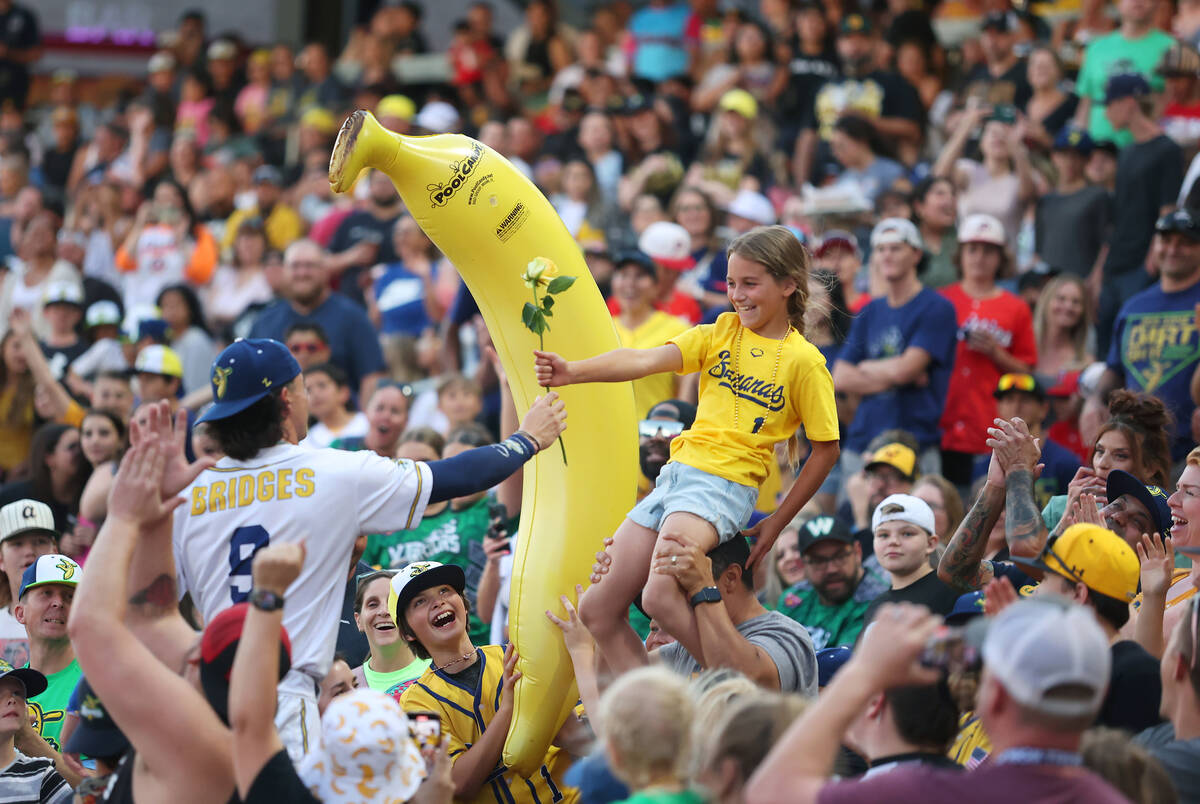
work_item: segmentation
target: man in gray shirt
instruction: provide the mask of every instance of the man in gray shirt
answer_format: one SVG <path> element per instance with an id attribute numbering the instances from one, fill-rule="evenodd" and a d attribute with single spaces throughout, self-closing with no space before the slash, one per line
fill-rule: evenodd
<path id="1" fill-rule="evenodd" d="M 1180 801 L 1200 801 L 1200 667 L 1197 663 L 1197 596 L 1181 605 L 1186 609 L 1177 624 L 1165 648 L 1161 663 L 1163 684 L 1160 713 L 1170 721 L 1137 734 L 1133 742 L 1140 744 L 1161 762 L 1177 791 Z"/>
<path id="2" fill-rule="evenodd" d="M 694 657 L 678 642 L 659 648 L 653 655 L 676 672 L 690 676 L 711 668 L 728 668 L 738 671 L 764 687 L 816 697 L 817 689 L 817 665 L 811 638 L 804 627 L 780 613 L 764 609 L 754 593 L 752 574 L 746 567 L 750 549 L 745 537 L 738 535 L 704 555 L 695 547 L 678 543 L 672 544 L 672 556 L 656 555 L 654 571 L 674 576 L 696 613 L 697 634 L 684 635 L 684 640 L 700 646 L 701 659 Z"/>

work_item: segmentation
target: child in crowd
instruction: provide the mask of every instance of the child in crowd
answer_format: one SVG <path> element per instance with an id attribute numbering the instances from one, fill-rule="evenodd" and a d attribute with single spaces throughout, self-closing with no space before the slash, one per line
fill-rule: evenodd
<path id="1" fill-rule="evenodd" d="M 787 440 L 794 465 L 799 448 L 795 434 L 802 424 L 813 449 L 778 509 L 745 533 L 756 542 L 749 560 L 752 565 L 768 553 L 781 531 L 819 487 L 839 456 L 839 436 L 832 381 L 820 351 L 804 338 L 810 256 L 792 232 L 783 226 L 758 228 L 736 239 L 729 247 L 728 296 L 736 311 L 722 314 L 715 324 L 695 327 L 659 347 L 641 350 L 620 349 L 581 361 L 568 361 L 554 353 L 535 351 L 538 384 L 549 387 L 600 381 L 624 381 L 666 371 L 701 372 L 698 409 L 694 425 L 672 441 L 671 460 L 658 476 L 656 488 L 635 507 L 617 531 L 611 551 L 613 570 L 606 582 L 588 589 L 580 613 L 612 670 L 625 670 L 647 662 L 644 645 L 626 621 L 629 606 L 642 591 L 644 608 L 694 656 L 701 655 L 694 605 L 721 601 L 716 589 L 682 589 L 671 573 L 681 545 L 694 545 L 704 553 L 739 534 L 748 522 L 779 443 Z"/>
<path id="2" fill-rule="evenodd" d="M 369 427 L 367 417 L 360 411 L 350 408 L 351 389 L 347 375 L 341 368 L 331 363 L 321 363 L 304 372 L 304 380 L 308 398 L 310 416 L 316 419 L 316 423 L 309 427 L 306 444 L 313 447 L 328 447 L 338 438 L 361 438 L 365 436 Z"/>
<path id="3" fill-rule="evenodd" d="M 939 579 L 931 564 L 931 558 L 938 544 L 934 514 L 926 501 L 907 494 L 893 494 L 884 499 L 873 513 L 874 553 L 881 566 L 890 576 L 891 588 L 875 599 L 864 615 L 864 621 L 870 623 L 879 606 L 887 602 L 906 602 L 924 605 L 937 614 L 945 615 L 950 613 L 961 593 Z"/>
<path id="4" fill-rule="evenodd" d="M 434 427 L 446 435 L 459 428 L 473 423 L 483 408 L 483 396 L 479 385 L 472 379 L 460 374 L 451 374 L 442 379 L 437 386 L 439 424 L 445 423 L 443 428 Z"/>

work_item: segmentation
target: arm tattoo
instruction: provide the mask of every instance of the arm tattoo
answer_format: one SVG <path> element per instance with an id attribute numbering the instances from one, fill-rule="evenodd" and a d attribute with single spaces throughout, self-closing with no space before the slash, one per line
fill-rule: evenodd
<path id="1" fill-rule="evenodd" d="M 162 616 L 174 610 L 177 605 L 177 592 L 175 580 L 171 575 L 165 573 L 160 575 L 147 586 L 130 597 L 129 602 L 130 606 L 136 609 L 140 615 L 147 617 L 155 617 Z"/>
<path id="2" fill-rule="evenodd" d="M 989 536 L 999 517 L 1001 500 L 995 498 L 993 493 L 986 486 L 956 531 L 939 563 L 938 572 L 942 580 L 960 589 L 973 590 L 983 588 L 993 577 L 991 562 L 983 560 Z"/>
<path id="3" fill-rule="evenodd" d="M 1007 492 L 1006 499 L 1006 540 L 1012 555 L 1037 555 L 1046 543 L 1047 531 L 1034 498 L 1032 471 L 1025 469 L 1017 469 L 1008 473 L 1006 479 Z"/>

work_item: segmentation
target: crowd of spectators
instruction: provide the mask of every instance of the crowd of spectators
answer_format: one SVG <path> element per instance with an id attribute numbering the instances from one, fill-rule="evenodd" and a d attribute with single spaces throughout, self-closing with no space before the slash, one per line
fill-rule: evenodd
<path id="1" fill-rule="evenodd" d="M 321 42 L 251 42 L 198 10 L 183 14 L 132 78 L 44 70 L 37 7 L 0 0 L 0 717 L 0 801 L 250 801 L 700 802 L 835 801 L 1200 801 L 1200 578 L 1189 557 L 1200 550 L 1200 16 L 1196 0 L 1085 0 L 1074 10 L 1023 1 L 846 3 L 842 0 L 598 0 L 568 16 L 555 0 L 529 0 L 515 29 L 498 30 L 488 1 L 449 21 L 425 4 L 387 0 L 334 51 Z M 671 570 L 681 589 L 717 590 L 691 652 L 636 603 L 627 614 L 652 666 L 628 669 L 600 650 L 569 600 L 556 612 L 582 697 L 534 778 L 521 779 L 499 759 L 520 674 L 506 630 L 524 459 L 557 436 L 561 415 L 551 397 L 520 423 L 477 303 L 380 171 L 335 196 L 326 173 L 339 125 L 358 108 L 400 134 L 467 133 L 506 157 L 545 194 L 585 256 L 624 347 L 656 348 L 728 311 L 729 241 L 758 227 L 784 225 L 810 255 L 803 334 L 822 354 L 834 384 L 841 457 L 761 561 L 745 537 L 674 556 Z M 242 527 L 220 548 L 218 596 L 194 570 L 204 543 L 171 518 L 178 493 L 214 461 L 244 461 L 273 446 L 237 440 L 221 407 L 232 353 L 251 362 L 254 343 L 275 402 L 257 437 L 336 451 L 357 495 L 314 509 L 307 545 L 274 543 Z M 639 453 L 639 500 L 655 487 L 675 439 L 696 421 L 699 375 L 662 372 L 633 382 L 638 424 Z M 777 511 L 811 447 L 802 437 L 799 464 L 779 455 L 759 489 L 750 525 Z M 268 487 L 227 489 L 230 508 L 313 492 L 288 468 Z M 379 457 L 418 485 L 410 509 L 361 491 L 384 476 Z M 451 35 L 439 78 L 428 43 L 440 25 Z M 598 551 L 592 585 L 610 576 L 610 540 Z M 477 461 L 502 452 L 512 460 L 495 477 Z M 419 83 L 403 65 L 425 58 Z M 446 480 L 468 466 L 473 484 Z M 203 514 L 204 494 L 182 503 Z"/>

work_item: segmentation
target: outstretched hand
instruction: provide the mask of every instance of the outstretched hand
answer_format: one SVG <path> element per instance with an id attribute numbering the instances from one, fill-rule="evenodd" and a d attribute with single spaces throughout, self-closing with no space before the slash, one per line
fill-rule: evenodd
<path id="1" fill-rule="evenodd" d="M 1140 564 L 1141 591 L 1145 597 L 1164 598 L 1169 588 L 1174 572 L 1174 549 L 1171 537 L 1163 539 L 1159 533 L 1149 535 L 1143 534 L 1139 543 L 1135 545 Z"/>
<path id="2" fill-rule="evenodd" d="M 162 498 L 172 498 L 185 488 L 203 471 L 213 466 L 216 462 L 212 457 L 202 457 L 191 463 L 186 462 L 185 447 L 187 435 L 187 412 L 181 409 L 172 420 L 169 404 L 164 401 L 145 406 L 131 422 L 130 439 L 133 445 L 151 441 L 156 442 L 164 457 L 164 463 L 160 486 Z"/>
<path id="3" fill-rule="evenodd" d="M 157 522 L 168 516 L 177 507 L 184 502 L 183 498 L 171 496 L 164 499 L 161 494 L 161 479 L 164 470 L 166 458 L 160 441 L 144 440 L 130 448 L 122 459 L 111 489 L 108 504 L 108 515 L 141 525 Z"/>
<path id="4" fill-rule="evenodd" d="M 562 631 L 565 645 L 569 654 L 588 653 L 594 650 L 594 642 L 589 631 L 582 623 L 575 607 L 566 595 L 561 595 L 560 599 L 565 611 L 565 619 L 560 618 L 550 611 L 546 611 L 547 618 Z M 583 586 L 576 584 L 576 596 L 577 600 L 582 594 Z"/>
<path id="5" fill-rule="evenodd" d="M 778 518 L 773 515 L 768 515 L 752 527 L 742 532 L 742 536 L 751 541 L 752 546 L 746 567 L 747 571 L 751 571 L 763 557 L 767 555 L 778 539 L 785 523 L 774 521 Z"/>
<path id="6" fill-rule="evenodd" d="M 521 429 L 532 436 L 537 442 L 539 448 L 544 450 L 552 444 L 566 428 L 567 413 L 565 409 L 565 405 L 556 392 L 552 391 L 536 399 L 522 420 Z"/>
<path id="7" fill-rule="evenodd" d="M 568 361 L 556 353 L 534 350 L 535 361 L 534 365 L 536 380 L 541 387 L 556 387 L 571 384 Z"/>

